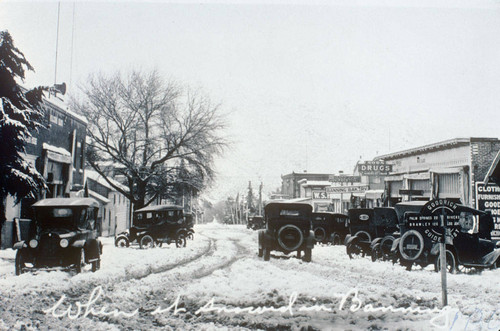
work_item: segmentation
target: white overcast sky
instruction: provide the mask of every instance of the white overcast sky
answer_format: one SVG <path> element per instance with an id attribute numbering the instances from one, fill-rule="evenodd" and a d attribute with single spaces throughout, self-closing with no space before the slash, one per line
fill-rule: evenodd
<path id="1" fill-rule="evenodd" d="M 378 155 L 458 137 L 500 137 L 500 1 L 372 1 L 316 1 L 312 4 L 298 1 L 248 2 L 206 1 L 175 4 L 163 1 L 143 2 L 61 2 L 57 81 L 70 84 L 69 94 L 92 73 L 156 68 L 165 76 L 194 87 L 201 87 L 214 101 L 221 102 L 228 117 L 233 146 L 217 164 L 218 177 L 211 195 L 214 199 L 245 191 L 250 180 L 255 191 L 262 180 L 266 194 L 280 185 L 281 175 L 296 171 L 336 173 L 340 170 L 350 174 L 358 160 L 369 160 Z M 26 2 L 0 1 L 0 30 L 7 29 L 37 72 L 27 75 L 26 86 L 54 84 L 58 2 Z"/>

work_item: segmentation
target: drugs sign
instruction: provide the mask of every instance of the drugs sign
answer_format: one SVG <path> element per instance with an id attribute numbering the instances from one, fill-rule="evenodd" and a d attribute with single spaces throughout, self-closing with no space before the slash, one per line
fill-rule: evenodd
<path id="1" fill-rule="evenodd" d="M 358 164 L 359 168 L 359 173 L 362 175 L 388 175 L 392 170 L 392 164 L 388 164 L 382 161 L 365 161 L 364 163 Z"/>

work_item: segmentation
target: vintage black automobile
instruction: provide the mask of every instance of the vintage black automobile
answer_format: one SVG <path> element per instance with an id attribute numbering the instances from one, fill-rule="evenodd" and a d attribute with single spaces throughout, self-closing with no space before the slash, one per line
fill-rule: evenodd
<path id="1" fill-rule="evenodd" d="M 349 227 L 350 235 L 347 235 L 345 241 L 346 251 L 350 258 L 357 256 L 363 256 L 368 255 L 372 256 L 372 261 L 380 257 L 382 240 L 386 237 L 386 240 L 390 240 L 391 236 L 397 231 L 397 220 L 395 211 L 391 208 L 385 207 L 377 207 L 372 209 L 362 208 L 348 210 L 349 220 Z"/>
<path id="2" fill-rule="evenodd" d="M 326 212 L 315 212 L 312 214 L 313 230 L 316 242 L 326 244 L 340 245 L 345 239 L 345 238 L 349 233 L 349 220 L 348 216 L 340 213 Z"/>
<path id="3" fill-rule="evenodd" d="M 248 229 L 257 230 L 265 228 L 265 221 L 263 216 L 253 216 L 248 219 L 247 226 Z"/>
<path id="4" fill-rule="evenodd" d="M 448 229 L 445 236 L 447 269 L 450 273 L 459 270 L 473 269 L 495 268 L 500 266 L 500 248 L 498 244 L 491 240 L 489 230 L 493 221 L 490 214 L 485 212 L 462 205 L 458 205 L 456 212 L 459 217 L 459 228 L 452 230 Z M 439 244 L 432 239 L 436 236 L 433 230 L 411 227 L 409 223 L 412 217 L 421 215 L 425 202 L 412 202 L 413 211 L 409 211 L 408 203 L 395 206 L 401 216 L 400 221 L 401 237 L 396 240 L 393 249 L 399 251 L 400 261 L 409 271 L 414 264 L 425 267 L 431 264 L 436 271 L 440 270 Z"/>
<path id="5" fill-rule="evenodd" d="M 390 207 L 376 207 L 374 210 L 373 225 L 375 229 L 374 234 L 375 232 L 374 238 L 370 244 L 372 261 L 376 261 L 378 259 L 389 260 L 393 260 L 394 256 L 391 253 L 392 246 L 396 238 L 400 236 L 397 214 L 394 208 Z"/>
<path id="6" fill-rule="evenodd" d="M 175 205 L 155 205 L 142 208 L 134 212 L 133 217 L 133 224 L 128 232 L 122 232 L 115 237 L 115 246 L 120 247 L 129 247 L 131 243 L 138 243 L 141 248 L 151 248 L 157 246 L 161 247 L 162 243 L 175 243 L 177 247 L 186 247 L 186 238 L 195 232 L 189 228 L 189 223 L 183 213 L 183 207 Z"/>
<path id="7" fill-rule="evenodd" d="M 15 243 L 13 248 L 17 249 L 15 261 L 15 271 L 17 276 L 25 271 L 33 269 L 47 268 L 47 269 L 60 267 L 65 268 L 74 268 L 78 274 L 87 265 L 91 265 L 91 270 L 96 272 L 100 267 L 100 257 L 102 253 L 102 245 L 97 236 L 97 222 L 98 202 L 91 198 L 52 198 L 38 201 L 33 205 L 35 216 L 31 223 L 26 239 Z"/>
<path id="8" fill-rule="evenodd" d="M 265 207 L 265 215 L 266 229 L 259 230 L 258 235 L 258 256 L 263 257 L 266 262 L 270 259 L 270 252 L 274 250 L 282 252 L 286 254 L 296 251 L 299 258 L 301 257 L 301 252 L 304 252 L 303 261 L 310 262 L 312 258 L 312 252 L 315 242 L 311 219 L 312 215 L 312 206 L 308 204 L 304 203 L 270 202 Z"/>

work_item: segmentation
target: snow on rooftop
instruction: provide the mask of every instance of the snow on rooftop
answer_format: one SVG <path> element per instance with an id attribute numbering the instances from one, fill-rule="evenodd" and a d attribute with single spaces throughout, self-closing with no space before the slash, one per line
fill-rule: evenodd
<path id="1" fill-rule="evenodd" d="M 303 186 L 331 186 L 331 182 L 329 181 L 314 181 L 306 180 L 302 183 L 300 184 Z M 299 182 L 301 182 L 300 180 Z"/>
<path id="2" fill-rule="evenodd" d="M 111 190 L 116 191 L 116 189 L 111 186 L 101 175 L 94 170 L 85 169 L 85 177 L 84 181 L 88 178 L 89 178 L 97 182 L 101 185 Z M 116 181 L 111 178 L 109 178 L 110 182 L 111 182 L 116 186 L 117 186 L 126 191 L 128 191 L 128 188 L 122 184 Z"/>
<path id="3" fill-rule="evenodd" d="M 47 143 L 43 143 L 43 149 L 63 155 L 72 157 L 70 152 L 63 148 L 54 146 Z"/>
<path id="4" fill-rule="evenodd" d="M 45 97 L 45 101 L 49 103 L 63 111 L 67 113 L 73 117 L 83 122 L 83 123 L 88 124 L 88 120 L 84 116 L 71 111 L 66 101 L 60 97 L 52 95 L 50 93 Z"/>

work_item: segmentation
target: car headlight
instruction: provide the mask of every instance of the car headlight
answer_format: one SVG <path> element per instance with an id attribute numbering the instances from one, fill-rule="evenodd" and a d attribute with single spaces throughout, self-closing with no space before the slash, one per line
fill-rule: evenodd
<path id="1" fill-rule="evenodd" d="M 35 239 L 33 239 L 29 241 L 29 246 L 32 248 L 36 248 L 38 245 L 38 241 Z"/>
<path id="2" fill-rule="evenodd" d="M 69 243 L 67 239 L 61 239 L 60 241 L 60 245 L 63 249 L 64 248 L 68 247 Z"/>

